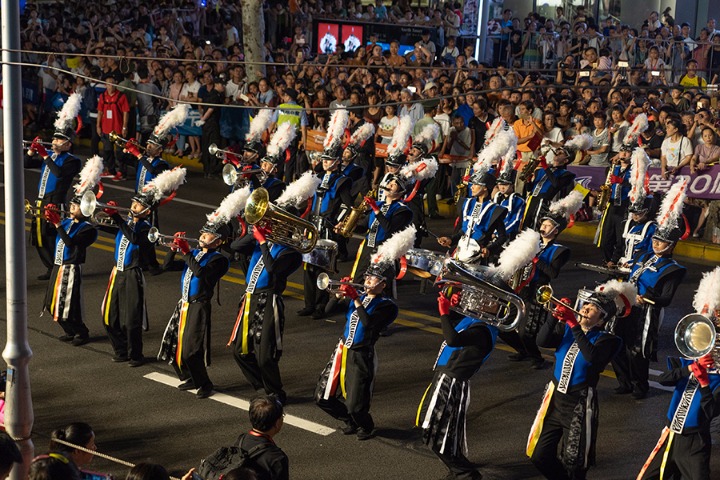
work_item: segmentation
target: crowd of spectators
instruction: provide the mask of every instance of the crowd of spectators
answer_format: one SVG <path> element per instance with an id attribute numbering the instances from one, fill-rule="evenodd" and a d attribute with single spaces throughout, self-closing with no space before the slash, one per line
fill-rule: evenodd
<path id="1" fill-rule="evenodd" d="M 264 2 L 267 68 L 263 77 L 249 78 L 244 60 L 240 1 L 226 2 L 219 6 L 187 1 L 161 2 L 151 11 L 137 0 L 109 0 L 105 5 L 76 2 L 28 4 L 22 20 L 23 61 L 42 67 L 24 66 L 23 81 L 38 88 L 34 101 L 25 102 L 25 121 L 30 136 L 53 120 L 53 112 L 72 90 L 82 93 L 86 135 L 96 154 L 102 139 L 105 159 L 115 180 L 124 180 L 127 174 L 122 152 L 108 144 L 107 135 L 111 129 L 123 130 L 123 138 L 148 135 L 161 111 L 180 101 L 194 102 L 186 134 L 169 153 L 212 162 L 206 150 L 210 142 L 225 148 L 241 148 L 252 115 L 261 107 L 295 102 L 305 109 L 308 128 L 323 131 L 333 110 L 339 106 L 362 108 L 363 116 L 377 126 L 377 143 L 388 142 L 398 118 L 409 114 L 417 120 L 423 116 L 422 100 L 440 99 L 432 114 L 446 136 L 452 133 L 453 118 L 459 116 L 477 139 L 467 153 L 480 150 L 487 120 L 499 115 L 513 123 L 524 110 L 538 121 L 540 131 L 555 145 L 587 130 L 597 139 L 591 154 L 578 162 L 605 167 L 619 150 L 619 142 L 635 114 L 643 111 L 652 118 L 648 152 L 666 175 L 699 171 L 718 160 L 715 92 L 706 85 L 716 82 L 720 63 L 720 36 L 713 18 L 702 29 L 674 22 L 669 10 L 653 13 L 641 24 L 620 24 L 614 16 L 597 22 L 580 7 L 570 15 L 558 8 L 554 19 L 530 13 L 524 18 L 507 9 L 491 23 L 487 52 L 475 52 L 475 40 L 462 37 L 465 22 L 461 2 L 429 2 L 430 6 L 412 7 L 407 0 L 364 2 L 305 0 Z M 382 45 L 371 33 L 366 45 L 347 52 L 340 41 L 335 52 L 314 53 L 313 19 L 330 18 L 434 27 L 415 39 L 414 48 L 402 56 L 398 39 Z M 688 138 L 679 157 L 665 139 L 667 118 L 679 120 L 679 134 Z M 703 200 L 693 233 L 700 236 L 708 214 L 715 226 L 719 210 Z M 113 126 L 96 120 L 104 104 L 116 109 Z M 440 193 L 445 196 L 452 194 L 453 167 L 444 167 L 446 183 Z M 219 101 L 235 108 L 207 109 L 202 104 Z M 218 126 L 218 135 L 210 137 L 206 133 L 208 123 Z M 124 100 L 103 101 L 105 95 L 114 96 L 116 88 Z"/>

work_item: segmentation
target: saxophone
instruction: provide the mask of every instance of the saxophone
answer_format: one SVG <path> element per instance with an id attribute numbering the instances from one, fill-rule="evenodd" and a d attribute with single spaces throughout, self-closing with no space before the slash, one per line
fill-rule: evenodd
<path id="1" fill-rule="evenodd" d="M 465 180 L 468 176 L 470 174 L 471 166 L 466 168 L 461 181 L 456 187 L 456 190 L 453 199 L 455 204 L 458 205 L 461 200 L 467 195 L 468 184 Z"/>
<path id="2" fill-rule="evenodd" d="M 606 178 L 606 182 L 599 188 L 598 205 L 598 210 L 602 211 L 605 210 L 609 203 L 612 190 L 611 185 L 611 178 L 613 173 L 614 165 L 609 168 L 608 174 Z"/>
<path id="3" fill-rule="evenodd" d="M 525 183 L 529 183 L 542 160 L 544 161 L 546 157 L 546 153 L 552 148 L 549 144 L 547 144 L 540 148 L 540 155 L 535 155 L 524 165 L 519 174 L 520 179 Z"/>
<path id="4" fill-rule="evenodd" d="M 362 215 L 364 215 L 368 208 L 368 203 L 365 199 L 365 197 L 369 197 L 375 199 L 377 198 L 377 190 L 370 190 L 364 197 L 360 204 L 351 208 L 347 216 L 342 221 L 336 232 L 346 238 L 352 237 L 354 231 Z"/>

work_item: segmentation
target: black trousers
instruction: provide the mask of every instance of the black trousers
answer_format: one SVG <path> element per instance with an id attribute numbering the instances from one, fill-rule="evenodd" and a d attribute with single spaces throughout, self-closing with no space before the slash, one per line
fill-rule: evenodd
<path id="1" fill-rule="evenodd" d="M 329 293 L 325 290 L 321 290 L 317 288 L 317 278 L 319 274 L 325 272 L 325 270 L 319 267 L 310 264 L 304 263 L 303 277 L 304 283 L 304 299 L 306 308 L 319 309 L 324 309 L 329 301 Z"/>
<path id="2" fill-rule="evenodd" d="M 710 472 L 711 439 L 708 431 L 689 434 L 674 434 L 662 479 L 667 480 L 710 480 Z M 644 480 L 660 480 L 660 471 L 668 440 L 666 439 L 661 448 L 656 455 L 642 478 Z"/>
<path id="3" fill-rule="evenodd" d="M 201 147 L 202 151 L 201 156 L 201 163 L 204 165 L 204 174 L 215 174 L 220 173 L 220 160 L 214 155 L 210 155 L 208 149 L 211 144 L 220 144 L 221 140 L 219 121 L 210 119 L 202 126 Z"/>
<path id="4" fill-rule="evenodd" d="M 61 266 L 55 264 L 51 273 L 43 308 L 54 316 L 66 335 L 88 338 L 89 331 L 83 320 L 82 275 L 81 265 L 67 265 L 63 267 L 63 275 L 59 274 Z M 68 317 L 63 318 L 65 311 Z M 72 281 L 69 280 L 72 272 Z"/>
<path id="5" fill-rule="evenodd" d="M 444 463 L 450 472 L 454 475 L 452 478 L 457 479 L 480 480 L 482 476 L 476 469 L 476 465 L 471 462 L 464 455 L 454 456 L 440 453 L 433 448 L 433 453 Z"/>
<path id="6" fill-rule="evenodd" d="M 39 219 L 37 216 L 33 216 L 31 223 L 31 244 L 35 246 L 41 261 L 49 272 L 54 266 L 55 248 L 55 244 L 57 236 L 57 232 L 54 226 L 43 219 Z"/>
<path id="7" fill-rule="evenodd" d="M 147 313 L 145 308 L 144 285 L 144 278 L 140 268 L 134 268 L 124 271 L 116 271 L 114 279 L 110 283 L 103 306 L 103 320 L 105 328 L 116 356 L 129 358 L 135 360 L 141 360 L 143 356 L 142 330 Z"/>
<path id="8" fill-rule="evenodd" d="M 338 388 L 337 394 L 327 399 L 323 399 L 321 394 L 324 388 L 316 388 L 315 400 L 317 405 L 324 411 L 333 417 L 346 423 L 355 425 L 368 432 L 374 430 L 374 420 L 369 412 L 370 408 L 375 371 L 375 350 L 371 347 L 356 349 L 348 349 L 346 357 L 345 387 L 346 397 L 344 402 L 339 398 L 340 388 Z M 321 375 L 320 385 L 324 383 Z"/>
<path id="9" fill-rule="evenodd" d="M 238 314 L 243 315 L 245 307 L 250 309 L 247 320 L 250 324 L 248 329 L 247 352 L 243 353 L 243 324 L 239 325 L 240 330 L 233 346 L 233 357 L 246 378 L 255 390 L 264 390 L 266 394 L 275 394 L 283 403 L 286 396 L 284 391 L 279 368 L 279 363 L 282 351 L 278 348 L 278 332 L 281 338 L 284 321 L 284 308 L 281 297 L 277 297 L 278 318 L 276 320 L 272 294 L 265 294 L 266 300 L 261 312 L 257 312 L 258 294 L 253 294 L 250 298 L 250 306 L 244 306 Z"/>
<path id="10" fill-rule="evenodd" d="M 637 324 L 644 319 L 637 319 L 632 316 L 627 318 L 616 321 L 614 329 L 616 334 L 623 340 L 623 346 L 611 362 L 620 386 L 628 390 L 634 388 L 641 392 L 646 392 L 649 388 L 649 370 L 650 360 L 643 357 L 641 352 L 635 346 L 637 340 L 638 328 L 642 328 L 642 324 Z"/>
<path id="11" fill-rule="evenodd" d="M 605 262 L 610 261 L 617 262 L 622 254 L 624 245 L 623 232 L 625 214 L 627 209 L 624 205 L 616 206 L 610 205 L 606 213 L 601 234 L 600 246 Z"/>
<path id="12" fill-rule="evenodd" d="M 181 349 L 181 356 L 180 366 L 172 362 L 179 379 L 184 381 L 190 378 L 198 389 L 211 383 L 206 366 L 209 362 L 210 355 L 206 348 L 209 348 L 211 331 L 211 303 L 207 302 L 197 302 L 189 304 L 185 322 L 182 332 L 182 344 L 177 346 Z"/>

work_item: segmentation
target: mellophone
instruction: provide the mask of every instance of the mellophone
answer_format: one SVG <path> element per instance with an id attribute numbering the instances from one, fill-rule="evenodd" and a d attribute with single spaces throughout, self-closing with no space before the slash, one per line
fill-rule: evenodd
<path id="1" fill-rule="evenodd" d="M 159 232 L 158 228 L 152 227 L 148 232 L 147 236 L 149 241 L 152 243 L 170 247 L 174 244 L 174 240 L 178 239 L 183 240 L 189 243 L 194 243 L 199 245 L 200 241 L 198 239 L 182 236 L 167 235 Z"/>

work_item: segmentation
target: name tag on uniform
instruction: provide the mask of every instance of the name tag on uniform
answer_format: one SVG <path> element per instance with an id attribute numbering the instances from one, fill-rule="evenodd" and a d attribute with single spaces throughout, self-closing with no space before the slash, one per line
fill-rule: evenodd
<path id="1" fill-rule="evenodd" d="M 107 110 L 106 113 L 106 117 L 108 120 L 112 120 L 113 117 L 112 110 Z"/>

